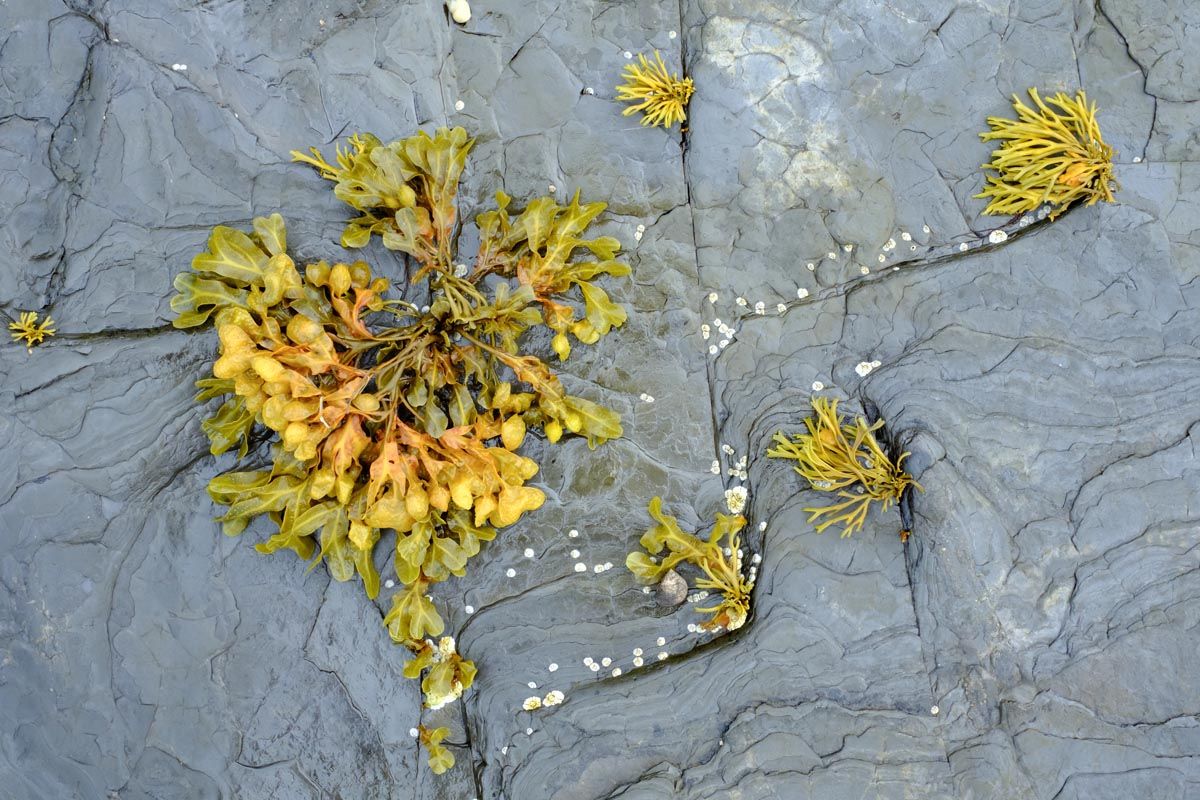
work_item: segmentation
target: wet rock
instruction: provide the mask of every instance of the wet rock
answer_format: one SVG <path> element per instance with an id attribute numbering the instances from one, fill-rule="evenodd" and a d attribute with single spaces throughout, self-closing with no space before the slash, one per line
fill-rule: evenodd
<path id="1" fill-rule="evenodd" d="M 49 310 L 61 334 L 33 351 L 0 345 L 0 709 L 0 785 L 14 799 L 231 797 L 561 800 L 742 797 L 1006 798 L 1191 797 L 1200 790 L 1197 684 L 1200 501 L 1195 456 L 1200 384 L 1200 192 L 1195 5 L 1180 0 L 1004 3 L 735 0 L 599 3 L 487 0 L 464 28 L 431 2 L 152 3 L 12 0 L 0 7 L 0 311 Z M 461 703 L 428 713 L 380 622 L 389 591 L 376 604 L 290 556 L 254 553 L 265 526 L 225 539 L 203 485 L 232 462 L 209 457 L 191 387 L 214 353 L 215 339 L 168 328 L 171 283 L 215 226 L 282 209 L 300 258 L 334 257 L 345 210 L 310 171 L 288 165 L 286 152 L 365 129 L 386 137 L 462 123 L 478 141 L 460 196 L 468 221 L 503 187 L 517 199 L 549 192 L 609 203 L 600 226 L 623 243 L 634 276 L 610 287 L 631 314 L 625 328 L 562 365 L 568 389 L 620 410 L 626 437 L 591 452 L 583 442 L 528 442 L 547 504 L 486 547 L 465 578 L 439 585 L 433 597 L 480 677 Z M 1028 86 L 1071 89 L 1083 81 L 1119 154 L 1120 206 L 1074 209 L 1053 224 L 981 218 L 978 130 Z M 913 536 L 901 544 L 899 515 L 874 513 L 852 539 L 813 535 L 804 508 L 820 501 L 786 465 L 762 457 L 773 432 L 800 426 L 814 390 L 877 406 L 927 491 L 913 496 Z M 659 494 L 688 530 L 705 530 L 736 486 L 746 487 L 746 548 L 761 557 L 751 622 L 724 638 L 693 632 L 703 617 L 685 603 L 666 613 L 622 566 Z M 639 127 L 610 96 L 629 55 L 654 49 L 697 81 L 686 134 Z M 435 781 L 407 730 L 419 722 L 448 725 L 458 766 Z M 365 255 L 401 284 L 406 265 L 375 245 Z M 523 713 L 522 699 L 556 692 L 567 702 Z"/>

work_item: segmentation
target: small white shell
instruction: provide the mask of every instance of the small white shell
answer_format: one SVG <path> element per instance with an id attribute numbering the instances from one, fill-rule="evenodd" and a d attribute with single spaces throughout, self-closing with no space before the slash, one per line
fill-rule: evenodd
<path id="1" fill-rule="evenodd" d="M 470 20 L 471 16 L 471 10 L 467 0 L 447 0 L 446 4 L 449 12 L 455 23 L 463 24 Z"/>

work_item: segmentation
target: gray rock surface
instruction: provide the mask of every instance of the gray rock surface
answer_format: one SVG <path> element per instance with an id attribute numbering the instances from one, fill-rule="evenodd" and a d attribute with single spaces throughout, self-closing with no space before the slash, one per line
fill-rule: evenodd
<path id="1" fill-rule="evenodd" d="M 294 0 L 242 2 L 7 0 L 0 10 L 0 311 L 50 311 L 61 333 L 35 351 L 0 346 L 0 706 L 0 795 L 15 798 L 505 798 L 510 800 L 883 798 L 1045 800 L 1200 797 L 1200 472 L 1195 455 L 1200 415 L 1200 16 L 1189 0 L 720 0 L 474 1 L 472 21 L 455 27 L 435 0 Z M 282 209 L 299 257 L 335 256 L 344 207 L 286 152 L 364 129 L 390 138 L 440 124 L 462 124 L 479 138 L 462 196 L 470 213 L 500 188 L 520 198 L 553 187 L 611 204 L 603 226 L 623 241 L 635 274 L 613 292 L 632 311 L 626 328 L 567 362 L 572 389 L 621 411 L 627 436 L 590 453 L 580 441 L 539 450 L 547 505 L 488 545 L 466 578 L 442 585 L 436 599 L 481 675 L 464 702 L 430 714 L 361 590 L 250 546 L 264 526 L 224 539 L 202 487 L 230 462 L 209 458 L 191 395 L 215 348 L 214 338 L 169 328 L 170 284 L 214 226 Z M 1120 205 L 1074 209 L 1054 223 L 1015 219 L 995 246 L 986 233 L 1008 221 L 981 216 L 978 130 L 1028 86 L 1070 90 L 1082 84 L 1099 106 L 1106 137 L 1119 151 Z M 902 545 L 896 514 L 874 514 L 854 539 L 814 535 L 802 509 L 815 499 L 785 464 L 762 456 L 773 432 L 800 426 L 816 381 L 853 408 L 878 407 L 926 490 L 914 500 L 914 535 Z M 689 632 L 693 608 L 663 608 L 622 569 L 655 493 L 693 529 L 712 519 L 738 458 L 749 457 L 748 547 L 763 557 L 751 621 L 716 641 Z M 640 128 L 612 98 L 626 54 L 657 49 L 696 78 L 687 134 Z M 407 730 L 418 722 L 450 725 L 458 766 L 435 780 Z M 530 684 L 565 692 L 565 704 L 533 713 L 519 711 Z M 737 329 L 729 342 L 700 334 L 717 319 Z M 400 274 L 392 254 L 373 246 L 374 263 Z"/>

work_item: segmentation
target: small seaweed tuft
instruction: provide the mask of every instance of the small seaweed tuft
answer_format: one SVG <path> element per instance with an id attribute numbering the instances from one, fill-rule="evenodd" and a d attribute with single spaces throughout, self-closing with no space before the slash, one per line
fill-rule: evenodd
<path id="1" fill-rule="evenodd" d="M 640 540 L 642 549 L 629 554 L 626 560 L 627 568 L 644 584 L 658 583 L 667 573 L 682 562 L 687 562 L 698 568 L 704 575 L 695 582 L 698 589 L 720 593 L 721 600 L 715 605 L 695 609 L 713 615 L 698 627 L 705 630 L 738 629 L 745 623 L 749 610 L 753 582 L 743 575 L 741 543 L 737 533 L 745 526 L 745 518 L 739 515 L 730 516 L 719 513 L 706 541 L 682 531 L 676 518 L 662 512 L 661 497 L 654 497 L 649 504 L 649 514 L 658 523 L 645 531 Z M 658 557 L 666 549 L 666 555 Z"/>
<path id="2" fill-rule="evenodd" d="M 1034 87 L 1028 91 L 1037 109 L 1025 105 L 1015 94 L 1012 100 L 1019 120 L 996 117 L 987 118 L 991 130 L 980 134 L 982 141 L 1000 140 L 1000 144 L 985 167 L 998 173 L 987 177 L 985 190 L 975 197 L 991 200 L 984 213 L 996 215 L 1016 215 L 1036 210 L 1046 203 L 1051 204 L 1050 219 L 1055 219 L 1073 203 L 1081 200 L 1090 206 L 1101 200 L 1114 203 L 1113 161 L 1115 150 L 1103 141 L 1097 120 L 1095 103 L 1089 104 L 1082 89 L 1072 98 L 1061 92 L 1044 102 Z"/>
<path id="3" fill-rule="evenodd" d="M 42 322 L 38 322 L 38 312 L 23 312 L 18 320 L 10 323 L 9 328 L 14 341 L 23 342 L 29 351 L 32 352 L 32 347 L 42 342 L 46 337 L 55 335 L 56 331 L 53 320 L 48 315 Z"/>
<path id="4" fill-rule="evenodd" d="M 624 110 L 623 115 L 628 116 L 639 111 L 643 112 L 642 125 L 669 127 L 686 120 L 686 107 L 694 91 L 692 78 L 681 78 L 676 74 L 669 73 L 658 51 L 655 51 L 655 61 L 651 62 L 643 55 L 639 54 L 637 64 L 626 65 L 623 76 L 628 82 L 617 87 L 619 100 L 637 102 Z"/>
<path id="5" fill-rule="evenodd" d="M 871 504 L 878 501 L 885 511 L 899 500 L 910 486 L 922 491 L 922 487 L 901 466 L 908 453 L 902 453 L 894 461 L 884 452 L 874 434 L 884 425 L 883 419 L 870 425 L 860 416 L 851 424 L 837 412 L 838 400 L 816 396 L 812 400 L 814 416 L 805 420 L 807 432 L 789 437 L 778 431 L 774 437 L 775 446 L 768 450 L 768 457 L 789 459 L 796 462 L 794 469 L 816 490 L 836 493 L 842 501 L 829 506 L 805 508 L 811 522 L 821 521 L 815 526 L 818 533 L 835 524 L 842 525 L 842 537 L 847 537 L 862 528 Z"/>

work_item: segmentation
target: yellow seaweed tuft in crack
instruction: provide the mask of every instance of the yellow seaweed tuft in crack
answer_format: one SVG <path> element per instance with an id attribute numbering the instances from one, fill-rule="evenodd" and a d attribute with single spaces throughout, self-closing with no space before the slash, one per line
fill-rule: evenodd
<path id="1" fill-rule="evenodd" d="M 1095 103 L 1089 104 L 1082 89 L 1072 98 L 1061 92 L 1044 102 L 1034 87 L 1028 91 L 1037 109 L 1028 107 L 1014 94 L 1013 103 L 1019 119 L 988 117 L 991 130 L 980 134 L 982 141 L 998 140 L 1002 144 L 993 152 L 991 162 L 982 166 L 998 174 L 987 176 L 985 190 L 975 197 L 990 200 L 984 214 L 1013 215 L 1034 211 L 1046 203 L 1051 204 L 1050 219 L 1055 219 L 1074 202 L 1081 201 L 1090 206 L 1099 201 L 1114 202 L 1113 160 L 1115 151 L 1103 141 L 1097 120 Z"/>
<path id="2" fill-rule="evenodd" d="M 669 73 L 658 51 L 655 51 L 655 62 L 650 62 L 644 55 L 638 54 L 638 63 L 626 65 L 623 75 L 627 82 L 617 87 L 619 100 L 636 102 L 624 110 L 623 115 L 628 116 L 639 111 L 643 112 L 642 125 L 670 127 L 676 123 L 683 123 L 686 119 L 686 107 L 694 91 L 692 78 L 679 78 L 678 74 Z"/>
<path id="3" fill-rule="evenodd" d="M 847 537 L 862 528 L 871 504 L 878 502 L 885 511 L 911 486 L 922 492 L 922 488 L 901 466 L 908 454 L 903 453 L 893 461 L 882 449 L 874 435 L 884 424 L 882 419 L 870 425 L 860 416 L 850 425 L 837 411 L 838 401 L 822 397 L 812 398 L 813 416 L 805 420 L 807 432 L 790 437 L 779 431 L 774 436 L 775 446 L 767 451 L 768 457 L 789 459 L 796 462 L 794 469 L 816 490 L 835 493 L 843 500 L 830 506 L 805 508 L 811 522 L 822 520 L 815 526 L 818 533 L 835 524 L 843 525 L 842 537 Z"/>
<path id="4" fill-rule="evenodd" d="M 9 328 L 14 341 L 23 342 L 31 353 L 33 346 L 41 343 L 46 337 L 55 335 L 56 331 L 52 318 L 47 316 L 42 322 L 38 322 L 38 312 L 22 312 L 19 320 L 10 323 Z"/>

